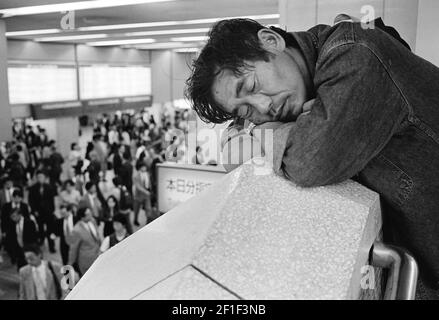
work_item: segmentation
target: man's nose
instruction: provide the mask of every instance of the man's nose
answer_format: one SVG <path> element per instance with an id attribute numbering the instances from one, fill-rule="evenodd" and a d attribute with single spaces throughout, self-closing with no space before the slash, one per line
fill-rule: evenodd
<path id="1" fill-rule="evenodd" d="M 269 114 L 272 106 L 272 99 L 268 96 L 261 94 L 254 94 L 249 97 L 249 104 L 254 108 L 261 114 Z"/>

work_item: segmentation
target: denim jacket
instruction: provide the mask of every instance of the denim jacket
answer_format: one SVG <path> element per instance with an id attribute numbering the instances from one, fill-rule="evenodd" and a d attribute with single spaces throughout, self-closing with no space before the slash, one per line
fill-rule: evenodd
<path id="1" fill-rule="evenodd" d="M 315 99 L 311 112 L 298 116 L 297 121 L 277 126 L 274 136 L 274 169 L 300 186 L 309 187 L 333 184 L 352 178 L 380 194 L 382 200 L 384 236 L 386 241 L 402 246 L 412 252 L 419 265 L 421 277 L 425 285 L 434 290 L 439 289 L 439 68 L 414 54 L 396 39 L 379 29 L 363 29 L 360 23 L 342 22 L 334 26 L 319 25 L 306 32 L 293 33 L 305 58 L 314 83 Z"/>

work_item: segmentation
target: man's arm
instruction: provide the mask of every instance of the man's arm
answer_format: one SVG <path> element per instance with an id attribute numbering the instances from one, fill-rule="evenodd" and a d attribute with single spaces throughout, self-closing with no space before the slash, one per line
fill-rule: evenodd
<path id="1" fill-rule="evenodd" d="M 315 79 L 317 95 L 310 113 L 299 116 L 296 122 L 283 125 L 274 134 L 274 150 L 275 158 L 274 169 L 279 173 L 283 172 L 289 179 L 301 186 L 308 187 L 336 183 L 350 178 L 364 168 L 366 164 L 380 152 L 397 130 L 405 114 L 404 106 L 406 102 L 384 66 L 371 50 L 362 44 L 346 44 L 334 48 L 319 61 L 318 70 L 319 74 Z"/>

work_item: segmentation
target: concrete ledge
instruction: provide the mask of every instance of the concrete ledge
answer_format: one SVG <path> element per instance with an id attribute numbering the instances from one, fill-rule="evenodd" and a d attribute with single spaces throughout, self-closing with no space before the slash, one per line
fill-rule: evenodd
<path id="1" fill-rule="evenodd" d="M 367 264 L 369 250 L 381 228 L 379 195 L 352 181 L 333 186 L 303 189 L 265 169 L 249 164 L 245 164 L 227 175 L 207 190 L 165 214 L 101 256 L 84 276 L 69 295 L 68 299 L 284 299 L 360 299 L 361 268 Z"/>

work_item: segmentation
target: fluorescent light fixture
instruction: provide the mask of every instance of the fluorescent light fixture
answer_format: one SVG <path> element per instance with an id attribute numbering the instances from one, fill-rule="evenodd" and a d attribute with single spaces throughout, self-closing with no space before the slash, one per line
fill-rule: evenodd
<path id="1" fill-rule="evenodd" d="M 85 35 L 63 36 L 51 37 L 36 38 L 35 41 L 44 42 L 53 42 L 60 41 L 79 40 L 83 40 L 94 39 L 105 38 L 109 36 L 106 34 L 87 34 Z"/>
<path id="2" fill-rule="evenodd" d="M 178 34 L 199 33 L 206 33 L 211 29 L 207 28 L 194 28 L 190 29 L 180 29 L 164 30 L 144 31 L 135 32 L 125 33 L 125 36 L 148 36 L 161 35 Z"/>
<path id="3" fill-rule="evenodd" d="M 74 31 L 100 31 L 109 30 L 126 29 L 145 28 L 160 27 L 184 25 L 203 24 L 215 23 L 216 22 L 223 19 L 242 18 L 247 18 L 255 20 L 262 20 L 279 19 L 280 14 L 267 14 L 265 15 L 246 16 L 226 17 L 221 17 L 209 19 L 188 20 L 176 21 L 164 21 L 158 22 L 138 23 L 128 24 L 106 25 L 99 26 L 79 27 Z M 40 34 L 60 33 L 65 31 L 58 29 L 41 29 L 39 30 L 30 30 L 18 31 L 6 32 L 6 37 L 17 36 L 24 36 Z"/>
<path id="4" fill-rule="evenodd" d="M 178 25 L 206 24 L 213 23 L 223 19 L 242 18 L 246 18 L 255 20 L 278 19 L 280 15 L 278 14 L 267 14 L 265 15 L 244 16 L 228 17 L 223 17 L 204 19 L 187 20 L 177 21 L 168 21 L 154 22 L 140 23 L 126 24 L 108 25 L 98 26 L 82 27 L 78 28 L 78 31 L 96 31 L 107 30 L 122 29 L 143 28 L 158 27 Z"/>
<path id="5" fill-rule="evenodd" d="M 124 46 L 127 48 L 131 48 L 147 50 L 152 50 L 169 49 L 173 49 L 185 47 L 192 47 L 195 45 L 193 44 L 186 44 L 182 42 L 161 42 L 159 43 L 134 45 L 128 46 Z"/>
<path id="6" fill-rule="evenodd" d="M 177 37 L 169 39 L 172 41 L 188 42 L 199 41 L 206 41 L 208 38 L 208 36 L 195 36 L 191 37 Z"/>
<path id="7" fill-rule="evenodd" d="M 90 9 L 113 7 L 132 5 L 161 2 L 174 1 L 174 0 L 105 0 L 95 0 L 93 1 L 87 1 L 69 2 L 56 4 L 52 4 L 22 7 L 12 8 L 0 10 L 0 14 L 3 17 L 30 15 L 58 12 L 75 11 Z"/>
<path id="8" fill-rule="evenodd" d="M 86 45 L 93 46 L 112 46 L 121 45 L 136 44 L 149 43 L 153 43 L 157 40 L 149 38 L 148 38 L 146 39 L 136 39 L 116 40 L 102 41 L 90 42 L 86 43 Z"/>
<path id="9" fill-rule="evenodd" d="M 37 35 L 41 34 L 45 34 L 58 33 L 63 31 L 60 29 L 38 29 L 36 30 L 31 30 L 19 31 L 7 32 L 5 33 L 6 37 L 23 36 Z"/>
<path id="10" fill-rule="evenodd" d="M 175 49 L 174 52 L 181 53 L 196 53 L 200 51 L 200 48 L 193 47 L 189 47 L 187 48 L 183 48 Z"/>

